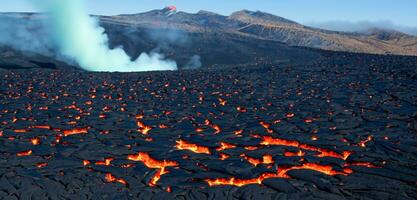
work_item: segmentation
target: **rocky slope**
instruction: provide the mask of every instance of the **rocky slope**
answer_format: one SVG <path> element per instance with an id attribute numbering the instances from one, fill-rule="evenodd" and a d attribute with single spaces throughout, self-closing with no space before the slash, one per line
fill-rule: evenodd
<path id="1" fill-rule="evenodd" d="M 165 9 L 136 14 L 109 16 L 96 16 L 108 35 L 111 47 L 122 46 L 127 53 L 134 59 L 142 52 L 158 51 L 164 54 L 169 58 L 177 61 L 180 67 L 188 64 L 196 55 L 200 56 L 204 67 L 223 66 L 255 65 L 285 63 L 297 64 L 302 63 L 310 63 L 321 58 L 324 50 L 379 54 L 410 55 L 417 56 L 417 37 L 394 31 L 377 29 L 373 29 L 363 33 L 356 33 L 338 32 L 312 28 L 284 18 L 258 11 L 254 12 L 245 10 L 236 12 L 229 16 L 225 16 L 206 11 L 200 11 L 194 14 L 183 12 L 175 12 Z M 9 48 L 1 47 L 0 52 L 0 64 L 6 68 L 15 68 L 12 66 L 37 67 L 31 60 L 45 60 L 45 55 L 40 52 L 34 52 L 42 55 L 17 52 Z M 5 16 L 11 17 L 22 23 L 40 19 L 40 15 L 31 13 L 0 13 L 0 17 Z M 60 64 L 55 61 L 51 61 L 55 67 Z M 46 37 L 41 34 L 34 34 L 38 37 Z M 12 54 L 15 59 L 10 59 Z M 38 31 L 42 33 L 46 31 Z"/>
<path id="2" fill-rule="evenodd" d="M 317 48 L 327 50 L 383 54 L 410 55 L 417 55 L 417 37 L 394 31 L 389 30 L 375 29 L 365 33 L 352 33 L 332 31 L 325 30 L 309 27 L 281 17 L 259 11 L 255 12 L 245 10 L 236 12 L 227 17 L 206 11 L 201 11 L 195 14 L 191 14 L 183 12 L 179 12 L 173 15 L 166 15 L 164 10 L 154 10 L 149 12 L 137 14 L 106 17 L 100 18 L 107 23 L 117 23 L 130 24 L 140 26 L 165 27 L 173 27 L 190 32 L 202 32 L 204 33 L 216 31 L 254 37 L 266 40 L 281 42 L 291 46 L 297 46 Z"/>

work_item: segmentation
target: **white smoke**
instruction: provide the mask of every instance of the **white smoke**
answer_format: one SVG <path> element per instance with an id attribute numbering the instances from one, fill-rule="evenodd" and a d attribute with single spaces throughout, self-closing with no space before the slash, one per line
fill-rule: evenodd
<path id="1" fill-rule="evenodd" d="M 201 67 L 202 66 L 201 57 L 199 55 L 195 55 L 190 58 L 190 59 L 185 65 L 183 69 L 197 69 Z"/>
<path id="2" fill-rule="evenodd" d="M 12 47 L 12 48 L 27 52 L 36 52 L 43 55 L 51 55 L 54 48 L 50 45 L 51 43 L 46 35 L 48 35 L 48 31 L 44 28 L 44 24 L 41 23 L 41 20 L 35 19 L 29 20 L 30 16 L 26 15 L 28 16 L 22 15 L 5 14 L 0 16 L 0 44 L 6 46 Z M 36 35 L 39 37 L 34 37 Z"/>
<path id="3" fill-rule="evenodd" d="M 89 16 L 84 5 L 84 0 L 30 0 L 32 3 L 40 8 L 48 14 L 47 21 L 52 31 L 53 39 L 62 54 L 73 59 L 83 68 L 90 71 L 117 71 L 121 72 L 142 71 L 169 70 L 176 70 L 177 68 L 175 61 L 165 60 L 163 55 L 154 52 L 149 54 L 143 53 L 133 62 L 121 47 L 109 49 L 109 41 L 107 36 L 104 32 L 104 28 L 100 27 L 97 20 L 93 17 Z"/>

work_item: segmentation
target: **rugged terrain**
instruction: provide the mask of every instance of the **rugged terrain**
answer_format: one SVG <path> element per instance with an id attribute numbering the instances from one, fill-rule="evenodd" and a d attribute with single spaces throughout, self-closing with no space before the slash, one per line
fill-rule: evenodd
<path id="1" fill-rule="evenodd" d="M 7 199 L 300 199 L 417 199 L 417 165 L 417 61 L 416 57 L 382 56 L 328 52 L 322 55 L 322 59 L 308 65 L 266 65 L 164 72 L 134 73 L 95 73 L 76 70 L 33 69 L 23 70 L 0 70 L 0 179 L 0 198 Z"/>
<path id="2" fill-rule="evenodd" d="M 176 60 L 180 68 L 184 68 L 193 56 L 200 56 L 203 68 L 220 66 L 224 67 L 240 65 L 266 65 L 283 63 L 298 64 L 312 63 L 321 57 L 321 50 L 370 53 L 371 54 L 417 55 L 417 37 L 389 30 L 372 29 L 365 33 L 353 33 L 329 31 L 308 27 L 287 19 L 262 12 L 242 11 L 236 12 L 227 17 L 214 13 L 203 11 L 194 14 L 182 12 L 172 12 L 162 9 L 137 14 L 110 16 L 96 16 L 108 35 L 111 47 L 122 46 L 125 51 L 134 59 L 138 57 L 140 53 L 155 51 L 161 52 L 171 59 Z M 73 68 L 72 64 L 64 65 L 56 59 L 55 55 L 38 50 L 30 54 L 17 51 L 10 48 L 0 47 L 0 62 L 2 66 L 31 67 L 42 67 L 36 63 L 45 63 L 45 58 L 49 58 L 48 66 L 58 68 Z M 10 19 L 22 24 L 29 22 L 33 24 L 44 17 L 34 13 L 1 13 L 0 19 Z M 28 29 L 35 37 L 46 38 L 45 31 L 36 32 L 40 25 Z"/>
<path id="3" fill-rule="evenodd" d="M 254 12 L 245 10 L 236 12 L 228 16 L 223 16 L 218 14 L 205 11 L 201 11 L 195 14 L 181 12 L 171 15 L 166 15 L 164 10 L 155 10 L 149 12 L 137 14 L 105 17 L 100 17 L 103 23 L 122 24 L 140 27 L 166 27 L 177 28 L 192 33 L 202 33 L 210 35 L 210 33 L 225 34 L 231 34 L 235 37 L 243 37 L 247 40 L 256 39 L 271 41 L 281 42 L 290 46 L 308 47 L 336 51 L 343 51 L 367 53 L 382 54 L 413 55 L 417 55 L 417 37 L 390 30 L 372 29 L 365 33 L 356 33 L 329 31 L 305 26 L 296 22 L 280 17 L 271 14 L 258 11 Z"/>

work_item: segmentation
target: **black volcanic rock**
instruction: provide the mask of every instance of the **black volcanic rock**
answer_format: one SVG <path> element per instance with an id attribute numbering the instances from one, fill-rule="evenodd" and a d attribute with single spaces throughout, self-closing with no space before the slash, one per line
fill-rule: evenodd
<path id="1" fill-rule="evenodd" d="M 417 199 L 415 166 L 417 162 L 415 132 L 417 101 L 416 57 L 386 56 L 330 52 L 325 52 L 315 63 L 299 65 L 285 64 L 159 72 L 129 73 L 98 73 L 66 69 L 1 70 L 0 97 L 0 199 L 210 199 Z M 190 145 L 182 145 L 184 140 Z"/>

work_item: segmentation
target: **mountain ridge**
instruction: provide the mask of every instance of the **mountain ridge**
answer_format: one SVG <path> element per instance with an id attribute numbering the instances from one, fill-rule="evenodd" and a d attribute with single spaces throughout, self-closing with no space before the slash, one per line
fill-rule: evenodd
<path id="1" fill-rule="evenodd" d="M 157 9 L 142 13 L 107 16 L 95 16 L 107 34 L 110 48 L 122 47 L 131 58 L 135 59 L 143 52 L 159 51 L 170 59 L 177 61 L 180 66 L 188 62 L 191 56 L 200 55 L 204 66 L 231 66 L 269 64 L 286 62 L 290 64 L 303 63 L 310 63 L 322 56 L 322 50 L 344 52 L 391 55 L 417 56 L 417 37 L 396 31 L 375 28 L 363 33 L 332 31 L 306 26 L 288 19 L 259 11 L 252 11 L 244 10 L 235 12 L 228 16 L 202 10 L 196 13 L 181 12 L 164 9 Z M 12 52 L 9 48 L 7 55 L 15 54 L 13 63 L 26 66 L 34 66 L 32 60 L 39 64 L 47 61 L 45 55 L 39 56 L 35 54 L 24 54 L 17 52 Z M 8 16 L 24 22 L 28 20 L 40 20 L 46 15 L 37 13 L 0 13 L 0 17 Z M 0 44 L 0 60 L 5 62 L 11 58 L 4 55 Z M 57 58 L 52 55 L 49 59 L 53 60 Z M 60 62 L 54 62 L 53 65 L 58 66 Z"/>
<path id="2" fill-rule="evenodd" d="M 103 20 L 109 22 L 124 22 L 128 24 L 160 26 L 172 28 L 177 28 L 191 32 L 221 31 L 230 32 L 237 34 L 243 34 L 259 38 L 281 42 L 293 46 L 308 47 L 336 51 L 343 51 L 361 53 L 383 54 L 406 55 L 417 56 L 417 37 L 393 30 L 377 28 L 368 32 L 346 32 L 327 30 L 306 26 L 297 22 L 265 12 L 244 10 L 237 11 L 228 16 L 221 15 L 213 12 L 203 10 L 196 13 L 178 12 L 169 16 L 165 15 L 163 10 L 153 10 L 148 12 L 126 15 L 122 15 L 99 17 Z"/>

